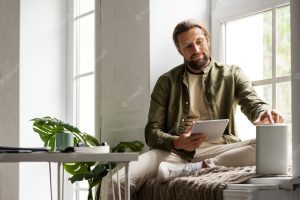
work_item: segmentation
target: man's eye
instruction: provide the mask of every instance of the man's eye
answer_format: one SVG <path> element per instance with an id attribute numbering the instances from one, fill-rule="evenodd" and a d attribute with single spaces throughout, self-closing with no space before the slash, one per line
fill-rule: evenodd
<path id="1" fill-rule="evenodd" d="M 198 45 L 202 44 L 202 40 L 198 40 L 197 43 Z"/>

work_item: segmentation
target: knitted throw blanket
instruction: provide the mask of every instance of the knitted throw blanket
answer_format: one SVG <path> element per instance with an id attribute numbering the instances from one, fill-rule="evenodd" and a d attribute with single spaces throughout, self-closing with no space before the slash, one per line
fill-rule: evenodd
<path id="1" fill-rule="evenodd" d="M 189 176 L 183 177 L 179 177 L 171 179 L 167 182 L 161 183 L 155 178 L 150 179 L 146 181 L 142 188 L 135 195 L 136 200 L 223 200 L 223 190 L 226 186 L 226 184 L 235 183 L 241 183 L 252 177 L 256 177 L 255 170 L 255 166 L 249 166 L 247 167 L 229 167 L 219 167 L 207 168 L 200 170 Z"/>

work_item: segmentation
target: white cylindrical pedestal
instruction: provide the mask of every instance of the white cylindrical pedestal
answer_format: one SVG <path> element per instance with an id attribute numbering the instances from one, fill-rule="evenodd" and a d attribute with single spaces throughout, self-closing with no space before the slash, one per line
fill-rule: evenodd
<path id="1" fill-rule="evenodd" d="M 287 139 L 287 125 L 280 124 L 276 125 L 264 125 L 256 126 L 256 174 L 275 174 L 273 175 L 283 174 L 281 175 L 287 174 L 288 164 L 287 148 L 288 144 Z"/>

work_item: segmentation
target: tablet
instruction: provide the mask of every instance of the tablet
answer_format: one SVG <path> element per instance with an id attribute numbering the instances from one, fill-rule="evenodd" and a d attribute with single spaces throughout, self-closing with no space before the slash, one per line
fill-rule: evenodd
<path id="1" fill-rule="evenodd" d="M 221 138 L 227 125 L 228 125 L 229 119 L 220 119 L 216 120 L 210 120 L 194 121 L 193 124 L 191 131 L 192 134 L 201 133 L 207 133 L 208 137 L 208 142 L 217 141 L 219 141 Z"/>

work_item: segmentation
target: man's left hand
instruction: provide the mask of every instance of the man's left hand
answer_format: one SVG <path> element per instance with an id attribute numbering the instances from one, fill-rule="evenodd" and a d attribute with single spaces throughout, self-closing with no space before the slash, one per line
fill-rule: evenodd
<path id="1" fill-rule="evenodd" d="M 255 125 L 269 124 L 282 123 L 284 122 L 284 120 L 281 114 L 276 111 L 277 110 L 272 110 L 268 109 L 260 115 L 253 123 Z"/>

